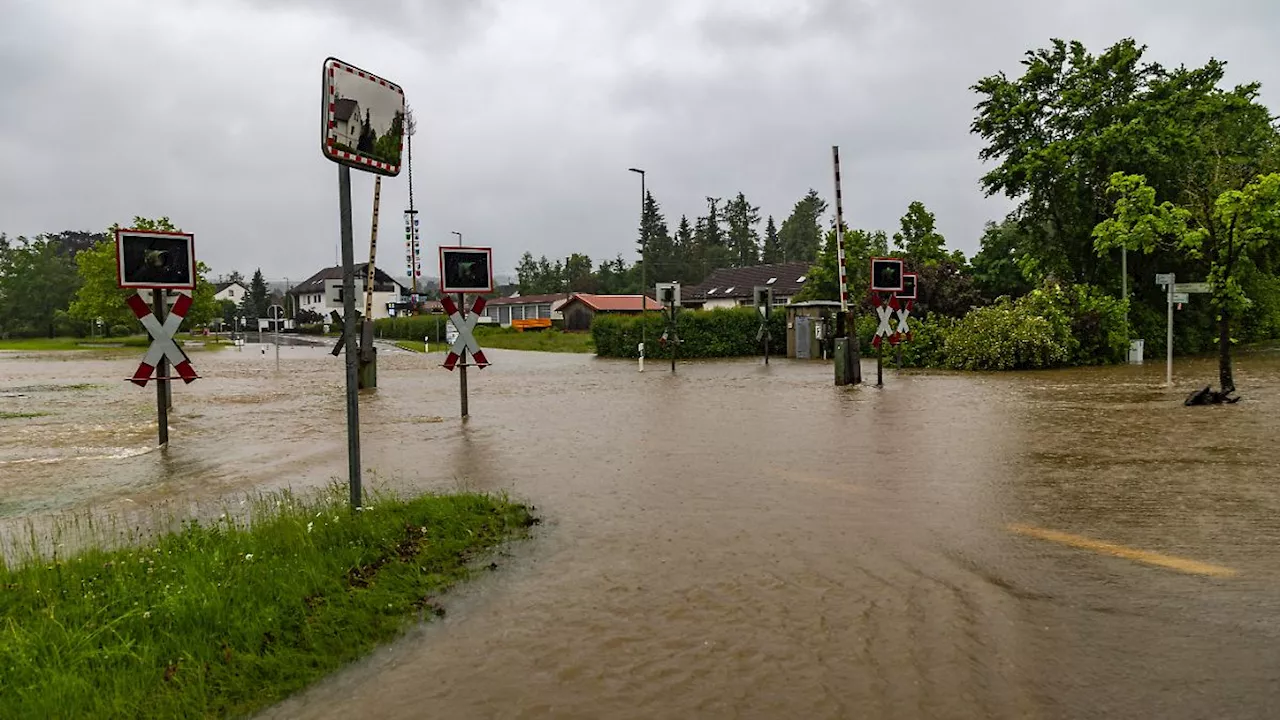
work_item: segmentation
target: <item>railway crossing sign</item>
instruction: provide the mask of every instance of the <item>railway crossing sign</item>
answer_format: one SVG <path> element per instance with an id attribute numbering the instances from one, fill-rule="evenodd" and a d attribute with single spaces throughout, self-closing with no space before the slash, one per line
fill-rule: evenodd
<path id="1" fill-rule="evenodd" d="M 174 342 L 174 336 L 190 308 L 192 303 L 191 297 L 184 294 L 179 295 L 169 314 L 162 324 L 139 294 L 129 296 L 128 304 L 141 323 L 147 330 L 153 341 L 133 377 L 128 379 L 141 387 L 145 387 L 163 357 L 168 359 L 181 379 L 188 384 L 199 378 L 184 351 Z M 155 378 L 161 382 L 171 378 Z"/>
<path id="2" fill-rule="evenodd" d="M 890 321 L 894 313 L 894 311 L 886 301 L 875 308 L 879 321 L 876 332 L 872 341 L 873 345 L 878 348 L 881 345 L 883 338 L 889 337 L 893 335 L 894 331 Z"/>
<path id="3" fill-rule="evenodd" d="M 897 310 L 898 320 L 895 336 L 890 340 L 895 344 L 900 341 L 909 341 L 912 337 L 912 332 L 909 323 L 909 319 L 913 304 L 913 300 L 906 300 L 901 303 Z M 914 292 L 914 281 L 912 289 Z"/>
<path id="4" fill-rule="evenodd" d="M 469 351 L 477 366 L 484 368 L 490 364 L 485 357 L 474 336 L 474 329 L 486 303 L 484 297 L 477 297 L 468 315 L 464 319 L 461 310 L 446 294 L 441 300 L 443 307 L 451 323 L 457 330 L 457 338 L 453 343 L 442 365 L 451 372 L 461 359 L 466 367 L 466 355 Z"/>

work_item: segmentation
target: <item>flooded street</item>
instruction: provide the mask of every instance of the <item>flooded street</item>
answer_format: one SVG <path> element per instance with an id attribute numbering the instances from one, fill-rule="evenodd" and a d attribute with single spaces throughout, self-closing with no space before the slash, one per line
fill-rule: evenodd
<path id="1" fill-rule="evenodd" d="M 1238 358 L 1239 406 L 1183 408 L 1185 393 L 1217 376 L 1212 359 L 1177 364 L 1178 389 L 1163 389 L 1163 364 L 996 375 L 887 372 L 885 389 L 836 390 L 827 364 L 750 360 L 682 364 L 678 373 L 586 356 L 488 351 L 493 367 L 471 374 L 471 419 L 458 421 L 457 377 L 438 367 L 441 358 L 382 350 L 377 393 L 362 396 L 363 457 L 368 485 L 405 491 L 466 489 L 504 492 L 536 506 L 546 523 L 492 572 L 447 598 L 448 615 L 265 714 L 272 718 L 1249 718 L 1274 716 L 1280 690 L 1280 351 Z M 217 503 L 261 489 L 313 489 L 346 477 L 341 361 L 320 348 L 284 347 L 279 375 L 272 352 L 250 347 L 191 356 L 204 380 L 175 388 L 170 449 L 153 451 L 155 394 L 126 383 L 138 356 L 0 355 L 0 413 L 48 413 L 31 419 L 0 419 L 0 527 L 16 528 L 26 516 L 87 510 L 125 513 L 159 504 Z"/>

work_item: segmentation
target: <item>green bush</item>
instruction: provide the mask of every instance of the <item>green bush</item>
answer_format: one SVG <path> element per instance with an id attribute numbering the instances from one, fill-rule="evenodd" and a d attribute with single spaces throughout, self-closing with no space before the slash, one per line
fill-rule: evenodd
<path id="1" fill-rule="evenodd" d="M 124 337 L 132 334 L 132 329 L 126 325 L 112 325 L 110 328 L 110 337 Z"/>
<path id="2" fill-rule="evenodd" d="M 911 318 L 911 339 L 902 344 L 902 367 L 925 368 L 946 367 L 945 345 L 948 335 L 960 320 L 935 313 L 927 316 L 922 320 Z"/>
<path id="3" fill-rule="evenodd" d="M 1048 368 L 1066 364 L 1073 351 L 1069 328 L 1064 316 L 1046 317 L 1029 313 L 1023 300 L 1014 303 L 1002 297 L 995 305 L 969 311 L 946 336 L 943 347 L 945 366 L 952 369 L 965 370 L 1006 370 Z"/>
<path id="4" fill-rule="evenodd" d="M 753 307 L 705 311 L 681 311 L 677 317 L 677 333 L 681 341 L 677 355 L 682 358 L 702 358 L 748 356 L 763 353 L 763 340 L 756 340 L 761 319 Z M 596 315 L 591 330 L 597 354 L 602 357 L 637 358 L 642 324 L 647 337 L 646 358 L 671 358 L 673 343 L 662 343 L 660 339 L 666 329 L 666 320 L 661 313 L 650 313 L 646 316 Z M 771 353 L 784 354 L 786 341 L 785 312 L 778 308 L 771 316 L 767 324 Z"/>
<path id="5" fill-rule="evenodd" d="M 444 334 L 448 319 L 442 315 L 418 315 L 414 316 L 379 319 L 374 321 L 375 336 L 387 339 L 413 340 L 420 341 L 428 337 L 431 342 L 441 342 L 440 336 Z"/>

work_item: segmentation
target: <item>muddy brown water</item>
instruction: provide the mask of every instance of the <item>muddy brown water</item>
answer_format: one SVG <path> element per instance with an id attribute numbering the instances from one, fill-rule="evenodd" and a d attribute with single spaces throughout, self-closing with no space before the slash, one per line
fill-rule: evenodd
<path id="1" fill-rule="evenodd" d="M 271 718 L 892 718 L 1271 717 L 1280 703 L 1280 413 L 1280 352 L 1243 355 L 1237 380 L 1246 401 L 1232 407 L 1182 408 L 1181 397 L 1216 374 L 1210 360 L 1179 362 L 1177 390 L 1163 389 L 1163 365 L 992 375 L 887 373 L 885 389 L 836 390 L 824 363 L 749 360 L 682 364 L 677 374 L 589 357 L 493 351 L 494 367 L 472 374 L 471 420 L 459 422 L 456 377 L 436 367 L 441 357 L 385 351 L 380 359 L 380 390 L 361 399 L 364 461 L 371 484 L 402 490 L 501 490 L 534 504 L 546 521 L 532 540 L 512 547 L 497 569 L 448 596 L 448 615 L 264 714 Z M 47 412 L 36 419 L 0 420 L 0 522 L 91 508 L 102 513 L 231 499 L 259 489 L 317 488 L 345 476 L 342 367 L 321 348 L 284 348 L 281 372 L 252 346 L 192 357 L 205 380 L 177 388 L 171 448 L 152 451 L 154 394 L 123 383 L 137 358 L 0 354 L 0 412 Z M 1231 569 L 1229 578 L 1188 573 L 1010 532 L 1012 523 Z"/>

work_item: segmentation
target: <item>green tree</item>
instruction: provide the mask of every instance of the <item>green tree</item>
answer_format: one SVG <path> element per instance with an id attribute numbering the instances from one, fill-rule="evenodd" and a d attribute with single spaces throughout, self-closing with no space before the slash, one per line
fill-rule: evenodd
<path id="1" fill-rule="evenodd" d="M 773 216 L 769 215 L 766 222 L 765 234 L 763 242 L 762 259 L 764 264 L 773 264 L 782 262 L 782 248 L 780 239 L 776 225 Z"/>
<path id="2" fill-rule="evenodd" d="M 564 267 L 565 287 L 566 292 L 574 292 L 595 293 L 599 292 L 599 278 L 594 274 L 591 258 L 584 254 L 574 253 L 565 259 Z"/>
<path id="3" fill-rule="evenodd" d="M 257 268 L 251 280 L 246 297 L 249 304 L 249 309 L 254 319 L 267 317 L 267 311 L 269 303 L 269 291 L 264 277 L 260 268 Z"/>
<path id="4" fill-rule="evenodd" d="M 17 244 L 4 243 L 0 248 L 0 331 L 23 335 L 43 335 L 54 338 L 58 330 L 56 321 L 66 310 L 76 291 L 78 279 L 70 253 L 58 236 L 41 236 L 33 240 L 19 238 Z"/>
<path id="5" fill-rule="evenodd" d="M 642 261 L 646 266 L 649 280 L 660 281 L 672 276 L 678 270 L 679 262 L 675 255 L 673 243 L 664 217 L 659 204 L 653 196 L 652 192 L 647 192 L 645 198 L 637 246 Z"/>
<path id="6" fill-rule="evenodd" d="M 1025 53 L 1022 76 L 1012 80 L 1001 73 L 984 78 L 973 87 L 981 97 L 971 129 L 986 142 L 979 157 L 996 165 L 981 181 L 987 195 L 1001 193 L 1019 202 L 1016 216 L 1027 231 L 1017 252 L 1027 257 L 1023 269 L 1036 272 L 1033 282 L 1048 277 L 1118 287 L 1118 251 L 1105 258 L 1096 254 L 1091 231 L 1112 212 L 1106 189 L 1114 171 L 1143 175 L 1161 197 L 1176 197 L 1199 150 L 1193 138 L 1204 118 L 1202 101 L 1217 94 L 1226 65 L 1214 60 L 1199 68 L 1169 70 L 1143 60 L 1145 48 L 1126 38 L 1095 57 L 1080 43 L 1054 39 L 1050 47 Z M 1246 86 L 1232 92 L 1247 104 L 1251 90 Z"/>
<path id="7" fill-rule="evenodd" d="M 949 258 L 944 237 L 936 231 L 936 217 L 919 201 L 912 201 L 900 221 L 900 231 L 894 234 L 894 242 L 897 249 L 910 261 L 913 268 L 919 269 L 929 265 L 935 265 Z"/>
<path id="8" fill-rule="evenodd" d="M 759 264 L 760 248 L 760 238 L 756 228 L 760 221 L 759 207 L 751 205 L 740 190 L 736 197 L 726 203 L 724 210 L 724 216 L 727 228 L 726 241 L 731 254 L 733 267 L 745 267 Z"/>
<path id="9" fill-rule="evenodd" d="M 796 203 L 790 216 L 783 223 L 779 234 L 783 262 L 809 261 L 816 259 L 822 245 L 823 235 L 821 217 L 826 212 L 827 204 L 818 194 L 816 190 L 810 189 L 806 195 Z"/>
<path id="10" fill-rule="evenodd" d="M 865 301 L 869 289 L 870 258 L 888 254 L 888 237 L 884 231 L 872 231 L 845 228 L 845 246 L 848 288 L 850 295 L 850 304 L 855 306 Z M 803 289 L 794 300 L 839 300 L 838 250 L 835 231 L 831 229 L 827 233 L 823 243 L 823 249 L 809 272 Z"/>
<path id="11" fill-rule="evenodd" d="M 677 265 L 674 269 L 674 277 L 683 283 L 692 282 L 697 264 L 695 241 L 693 229 L 686 215 L 682 215 L 673 240 L 673 252 L 675 256 Z"/>
<path id="12" fill-rule="evenodd" d="M 1002 296 L 1018 297 L 1030 291 L 1033 287 L 1023 272 L 1022 262 L 1025 257 L 1025 234 L 1016 219 L 1011 216 L 1001 223 L 987 222 L 980 243 L 980 250 L 972 259 L 972 274 L 976 287 L 983 296 L 990 301 Z"/>
<path id="13" fill-rule="evenodd" d="M 732 265 L 733 255 L 727 243 L 727 238 L 723 224 L 723 216 L 720 198 L 706 197 L 708 213 L 696 219 L 693 234 L 695 252 L 696 272 L 690 274 L 697 277 L 692 282 L 699 282 L 711 271 Z"/>
<path id="14" fill-rule="evenodd" d="M 1194 202 L 1182 207 L 1169 201 L 1157 203 L 1157 193 L 1142 176 L 1117 173 L 1112 176 L 1110 186 L 1113 196 L 1117 197 L 1114 215 L 1098 225 L 1094 233 L 1098 250 L 1104 252 L 1121 247 L 1150 253 L 1162 246 L 1174 248 L 1203 266 L 1211 285 L 1213 305 L 1217 313 L 1219 333 L 1219 380 L 1221 393 L 1229 393 L 1235 390 L 1231 352 L 1231 321 L 1250 305 L 1238 278 L 1280 230 L 1280 172 L 1257 177 L 1242 188 L 1225 190 L 1205 204 Z"/>

